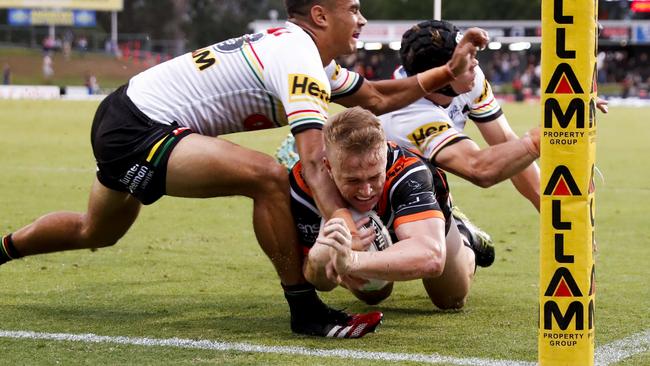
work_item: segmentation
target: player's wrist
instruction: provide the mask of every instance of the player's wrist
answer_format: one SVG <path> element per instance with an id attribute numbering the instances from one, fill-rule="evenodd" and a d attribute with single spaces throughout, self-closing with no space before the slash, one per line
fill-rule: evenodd
<path id="1" fill-rule="evenodd" d="M 354 274 L 359 268 L 360 259 L 359 258 L 359 252 L 357 251 L 351 250 L 350 253 L 349 260 L 347 268 L 347 273 L 345 274 Z"/>
<path id="2" fill-rule="evenodd" d="M 455 80 L 456 76 L 448 63 L 445 65 L 424 71 L 416 74 L 416 79 L 421 89 L 425 95 L 429 94 Z"/>
<path id="3" fill-rule="evenodd" d="M 359 234 L 356 228 L 356 225 L 349 209 L 345 208 L 340 208 L 335 210 L 332 214 L 331 218 L 339 218 L 343 219 L 352 237 L 352 240 L 359 240 Z"/>

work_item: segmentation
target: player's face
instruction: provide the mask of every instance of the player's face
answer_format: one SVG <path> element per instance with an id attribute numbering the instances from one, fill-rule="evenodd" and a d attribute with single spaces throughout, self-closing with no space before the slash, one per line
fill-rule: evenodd
<path id="1" fill-rule="evenodd" d="M 332 17 L 328 31 L 331 38 L 333 47 L 336 47 L 338 56 L 356 52 L 356 47 L 362 28 L 368 22 L 361 13 L 359 0 L 335 0 L 330 3 L 336 7 L 330 9 Z"/>
<path id="2" fill-rule="evenodd" d="M 466 93 L 472 90 L 474 86 L 474 81 L 476 74 L 475 68 L 478 64 L 478 60 L 474 58 L 470 67 L 468 71 L 456 77 L 456 79 L 450 83 L 451 87 L 453 88 L 456 93 L 461 94 Z"/>
<path id="3" fill-rule="evenodd" d="M 362 156 L 341 152 L 332 154 L 328 154 L 330 171 L 336 185 L 344 199 L 355 209 L 361 212 L 366 212 L 372 210 L 379 200 L 386 180 L 386 150 L 384 146 L 380 146 L 374 153 L 366 154 Z"/>

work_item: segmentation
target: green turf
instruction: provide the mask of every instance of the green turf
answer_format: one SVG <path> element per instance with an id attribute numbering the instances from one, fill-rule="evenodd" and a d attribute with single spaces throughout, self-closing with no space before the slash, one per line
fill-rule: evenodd
<path id="1" fill-rule="evenodd" d="M 479 269 L 469 302 L 461 312 L 435 311 L 418 280 L 396 285 L 393 295 L 378 308 L 385 312 L 385 320 L 378 332 L 359 340 L 332 340 L 292 335 L 288 326 L 288 310 L 272 266 L 257 245 L 251 229 L 251 201 L 243 198 L 192 200 L 166 197 L 154 205 L 144 208 L 138 221 L 118 245 L 93 252 L 87 250 L 31 257 L 0 266 L 0 329 L 157 338 L 186 338 L 325 349 L 340 348 L 360 350 L 536 361 L 538 278 L 538 214 L 507 182 L 484 191 L 452 176 L 451 185 L 455 200 L 471 218 L 497 240 L 497 262 L 489 269 Z M 650 329 L 648 273 L 650 246 L 646 210 L 650 202 L 650 173 L 644 160 L 650 153 L 646 109 L 611 108 L 610 114 L 599 118 L 597 160 L 606 182 L 597 181 L 597 293 L 596 328 L 597 346 Z M 89 141 L 89 129 L 96 102 L 0 101 L 0 232 L 14 230 L 50 210 L 83 210 L 95 171 Z M 366 365 L 368 360 L 348 360 L 295 356 L 32 340 L 0 339 L 1 364 L 307 364 Z M 229 139 L 271 153 L 288 131 L 284 129 L 235 135 Z M 521 133 L 541 119 L 537 106 L 512 104 L 503 106 L 516 131 Z M 331 306 L 365 312 L 375 307 L 362 305 L 342 289 L 322 295 Z M 648 351 L 621 363 L 627 365 L 650 365 Z"/>

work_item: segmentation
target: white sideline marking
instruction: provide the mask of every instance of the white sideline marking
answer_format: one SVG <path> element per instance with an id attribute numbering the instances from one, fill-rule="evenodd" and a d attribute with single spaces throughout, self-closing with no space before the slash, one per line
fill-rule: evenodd
<path id="1" fill-rule="evenodd" d="M 255 353 L 265 353 L 309 356 L 391 361 L 408 361 L 430 363 L 448 363 L 456 365 L 479 366 L 531 366 L 535 363 L 503 360 L 495 360 L 475 358 L 457 358 L 432 354 L 431 355 L 381 352 L 375 352 L 341 349 L 313 349 L 301 347 L 281 346 L 267 346 L 242 343 L 237 343 L 203 340 L 179 339 L 180 338 L 161 339 L 115 336 L 102 336 L 90 334 L 45 333 L 25 331 L 6 331 L 0 330 L 0 338 L 29 339 L 40 339 L 62 341 L 69 341 L 89 343 L 106 343 L 145 346 L 158 346 L 208 350 L 223 351 L 235 351 Z"/>
<path id="2" fill-rule="evenodd" d="M 628 337 L 597 348 L 595 352 L 596 365 L 601 366 L 605 366 L 622 360 L 640 353 L 650 351 L 650 329 L 643 331 Z"/>
<path id="3" fill-rule="evenodd" d="M 435 364 L 444 363 L 466 366 L 532 366 L 538 363 L 520 361 L 473 358 L 458 358 L 433 354 L 416 354 L 376 352 L 342 349 L 311 349 L 302 347 L 280 346 L 268 346 L 240 343 L 172 338 L 166 339 L 114 336 L 102 336 L 91 334 L 46 333 L 26 331 L 10 331 L 0 330 L 0 338 L 25 339 L 37 339 L 91 343 L 106 343 L 141 346 L 155 346 L 222 351 L 235 351 L 257 353 L 285 354 L 322 357 L 330 357 L 390 361 L 409 361 Z M 650 329 L 600 347 L 595 351 L 595 364 L 599 366 L 606 366 L 643 352 L 650 350 Z"/>

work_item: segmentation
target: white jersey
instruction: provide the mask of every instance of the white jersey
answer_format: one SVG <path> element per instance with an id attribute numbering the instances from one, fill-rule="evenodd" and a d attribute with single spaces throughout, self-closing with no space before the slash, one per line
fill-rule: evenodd
<path id="1" fill-rule="evenodd" d="M 344 92 L 356 83 L 333 62 L 329 66 L 326 74 L 317 48 L 311 37 L 301 28 L 287 21 L 285 27 L 273 29 L 228 40 L 180 56 L 149 69 L 133 77 L 129 82 L 127 94 L 136 106 L 151 119 L 162 124 L 177 123 L 203 135 L 214 136 L 230 133 L 278 127 L 289 124 L 294 134 L 307 129 L 321 128 L 327 117 L 328 105 L 333 88 Z"/>
<path id="2" fill-rule="evenodd" d="M 452 102 L 446 107 L 439 106 L 423 98 L 402 109 L 380 116 L 387 138 L 403 146 L 415 149 L 428 159 L 433 160 L 438 152 L 444 147 L 461 139 L 468 138 L 463 133 L 467 117 L 478 123 L 491 121 L 503 114 L 501 108 L 493 94 L 489 83 L 480 68 L 476 67 L 475 83 L 472 90 L 453 98 Z M 407 76 L 401 67 L 395 71 L 395 77 L 400 78 Z"/>

